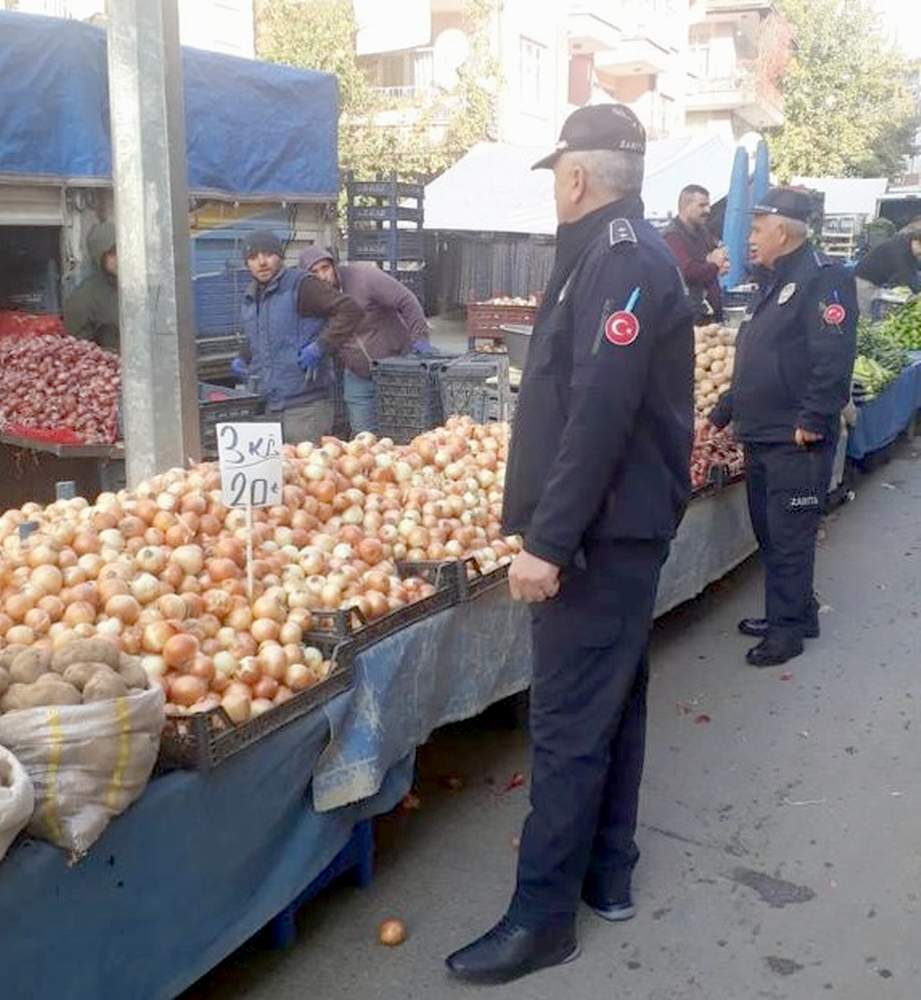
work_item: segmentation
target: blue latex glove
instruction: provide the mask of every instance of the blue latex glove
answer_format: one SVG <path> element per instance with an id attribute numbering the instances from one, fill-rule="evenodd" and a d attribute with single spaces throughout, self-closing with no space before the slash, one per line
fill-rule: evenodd
<path id="1" fill-rule="evenodd" d="M 412 342 L 411 348 L 412 353 L 424 356 L 432 356 L 437 354 L 438 352 L 434 346 L 427 340 L 417 340 Z"/>
<path id="2" fill-rule="evenodd" d="M 306 373 L 314 373 L 323 359 L 324 353 L 322 345 L 317 341 L 306 344 L 299 350 L 297 358 L 299 367 Z"/>
<path id="3" fill-rule="evenodd" d="M 245 361 L 239 357 L 235 357 L 232 361 L 230 366 L 232 374 L 244 382 L 249 376 L 249 367 Z"/>

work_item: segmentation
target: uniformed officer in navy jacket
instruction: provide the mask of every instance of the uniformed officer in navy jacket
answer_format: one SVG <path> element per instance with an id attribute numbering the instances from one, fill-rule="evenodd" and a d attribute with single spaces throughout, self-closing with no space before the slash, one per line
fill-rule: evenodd
<path id="1" fill-rule="evenodd" d="M 744 619 L 739 625 L 741 633 L 762 639 L 746 656 L 749 663 L 758 667 L 779 665 L 803 652 L 803 639 L 819 636 L 818 607 L 813 588 L 816 534 L 826 501 L 842 411 L 848 401 L 856 346 L 857 302 L 854 279 L 843 268 L 817 253 L 807 238 L 811 202 L 805 191 L 775 187 L 754 210 L 750 241 L 753 261 L 761 277 L 759 295 L 739 332 L 732 384 L 709 418 L 719 428 L 732 421 L 736 435 L 745 445 L 749 507 L 765 570 L 765 617 Z"/>
<path id="2" fill-rule="evenodd" d="M 516 891 L 508 911 L 495 928 L 448 959 L 448 968 L 461 979 L 486 983 L 508 982 L 539 968 L 571 961 L 578 953 L 575 925 L 580 899 L 605 920 L 623 920 L 632 917 L 631 873 L 639 855 L 634 838 L 644 750 L 648 639 L 660 570 L 689 497 L 689 463 L 693 431 L 693 329 L 686 289 L 668 247 L 643 217 L 644 129 L 632 112 L 619 104 L 579 108 L 566 121 L 556 150 L 535 166 L 554 170 L 559 225 L 555 266 L 533 332 L 520 392 L 505 484 L 504 530 L 524 535 L 524 550 L 509 569 L 511 596 L 531 605 L 534 657 L 531 711 L 533 758 L 531 806 L 521 842 Z"/>

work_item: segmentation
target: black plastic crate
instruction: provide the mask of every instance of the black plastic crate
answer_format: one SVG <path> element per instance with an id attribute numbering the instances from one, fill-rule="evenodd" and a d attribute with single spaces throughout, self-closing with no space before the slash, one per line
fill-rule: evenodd
<path id="1" fill-rule="evenodd" d="M 511 395 L 509 381 L 509 359 L 507 355 L 496 353 L 470 353 L 451 362 L 438 374 L 444 415 L 466 415 L 479 423 L 508 420 L 511 408 Z"/>
<path id="2" fill-rule="evenodd" d="M 378 432 L 381 437 L 389 437 L 399 444 L 406 444 L 419 434 L 441 425 L 445 419 L 438 378 L 439 374 L 454 357 L 404 356 L 373 361 L 371 372 L 376 392 L 376 408 Z"/>
<path id="3" fill-rule="evenodd" d="M 381 230 L 350 230 L 348 246 L 349 260 L 362 261 L 421 261 L 425 258 L 424 234 L 421 230 L 392 228 Z"/>
<path id="4" fill-rule="evenodd" d="M 411 625 L 458 604 L 465 586 L 465 575 L 460 562 L 401 562 L 396 566 L 401 579 L 418 575 L 436 587 L 436 592 L 430 596 L 370 622 L 356 609 L 327 611 L 312 610 L 315 626 L 306 637 L 306 642 L 312 642 L 315 636 L 328 642 L 348 641 L 353 651 L 361 650 Z"/>
<path id="5" fill-rule="evenodd" d="M 452 579 L 457 589 L 459 602 L 466 602 L 475 599 L 484 593 L 506 583 L 508 575 L 508 566 L 502 566 L 491 572 L 485 573 L 481 570 L 478 560 L 473 555 L 462 559 L 445 562 L 405 562 L 400 564 L 401 568 L 409 571 L 411 575 L 417 575 L 434 567 L 440 567 L 441 571 L 447 574 L 447 578 Z"/>
<path id="6" fill-rule="evenodd" d="M 750 286 L 739 286 L 732 289 L 724 290 L 723 295 L 723 306 L 727 308 L 747 308 L 752 305 L 757 294 L 757 286 L 752 285 Z"/>
<path id="7" fill-rule="evenodd" d="M 374 181 L 357 181 L 349 179 L 347 187 L 349 196 L 356 197 L 394 198 L 392 197 L 423 199 L 424 195 L 425 185 L 420 183 L 398 182 L 392 179 L 378 179 Z"/>
<path id="8" fill-rule="evenodd" d="M 230 757 L 253 745 L 284 726 L 308 714 L 340 693 L 351 688 L 353 677 L 352 664 L 355 649 L 351 643 L 313 636 L 306 644 L 320 649 L 324 656 L 333 662 L 330 674 L 312 687 L 298 693 L 288 701 L 247 722 L 235 725 L 222 707 L 192 715 L 169 717 L 162 734 L 157 767 L 160 773 L 178 769 L 195 770 L 211 770 Z"/>
<path id="9" fill-rule="evenodd" d="M 244 389 L 231 388 L 210 383 L 198 382 L 201 449 L 203 458 L 214 459 L 217 455 L 217 424 L 227 422 L 246 422 L 259 416 L 263 410 L 264 403 L 261 397 L 249 393 Z M 210 398 L 217 395 L 224 398 Z"/>
<path id="10" fill-rule="evenodd" d="M 418 269 L 400 269 L 394 272 L 386 272 L 397 279 L 402 284 L 412 292 L 419 301 L 424 307 L 426 300 L 426 271 L 423 267 Z"/>
<path id="11" fill-rule="evenodd" d="M 406 221 L 422 223 L 425 210 L 421 206 L 413 207 L 397 204 L 395 205 L 377 205 L 373 206 L 361 205 L 350 205 L 348 211 L 349 223 L 358 222 L 385 222 Z"/>

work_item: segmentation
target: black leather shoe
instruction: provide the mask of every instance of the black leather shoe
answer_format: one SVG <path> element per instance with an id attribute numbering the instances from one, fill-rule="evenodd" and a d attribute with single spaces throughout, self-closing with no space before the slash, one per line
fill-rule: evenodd
<path id="1" fill-rule="evenodd" d="M 767 636 L 769 628 L 767 619 L 761 618 L 748 618 L 741 620 L 738 624 L 738 631 L 744 635 L 757 638 L 763 638 Z M 803 638 L 810 639 L 818 638 L 820 634 L 820 627 L 817 620 L 806 628 L 803 632 Z"/>
<path id="2" fill-rule="evenodd" d="M 769 637 L 747 652 L 746 659 L 749 664 L 756 667 L 767 667 L 778 666 L 802 654 L 804 650 L 803 641 L 798 638 L 789 638 L 779 639 L 775 637 Z"/>
<path id="3" fill-rule="evenodd" d="M 609 899 L 595 898 L 583 892 L 583 901 L 596 915 L 610 922 L 622 922 L 632 919 L 636 913 L 636 908 L 629 893 L 621 899 Z"/>
<path id="4" fill-rule="evenodd" d="M 576 939 L 574 923 L 568 926 L 538 929 L 525 927 L 514 923 L 506 915 L 495 927 L 473 943 L 446 958 L 446 966 L 454 976 L 469 982 L 485 984 L 507 983 L 542 969 L 574 961 L 580 955 L 580 948 Z"/>

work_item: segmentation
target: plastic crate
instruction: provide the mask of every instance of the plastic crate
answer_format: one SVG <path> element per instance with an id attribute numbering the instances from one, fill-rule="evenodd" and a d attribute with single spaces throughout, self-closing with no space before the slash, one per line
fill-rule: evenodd
<path id="1" fill-rule="evenodd" d="M 417 575 L 438 588 L 430 597 L 415 602 L 371 622 L 367 621 L 358 609 L 326 611 L 312 610 L 316 627 L 306 636 L 308 644 L 315 638 L 331 643 L 347 641 L 353 653 L 363 649 L 411 625 L 457 604 L 465 587 L 461 564 L 454 562 L 426 562 L 414 563 L 402 562 L 396 567 L 402 579 Z"/>
<path id="2" fill-rule="evenodd" d="M 749 286 L 737 286 L 736 288 L 724 290 L 722 296 L 724 308 L 743 308 L 747 309 L 754 301 L 757 294 L 757 286 L 753 285 Z"/>
<path id="3" fill-rule="evenodd" d="M 454 579 L 458 594 L 458 600 L 463 603 L 478 598 L 482 594 L 506 583 L 508 575 L 508 566 L 502 566 L 490 573 L 483 573 L 476 557 L 471 556 L 463 559 L 446 562 L 420 562 L 402 563 L 401 566 L 416 575 L 436 567 L 447 573 Z"/>
<path id="4" fill-rule="evenodd" d="M 536 320 L 539 305 L 516 305 L 485 302 L 467 304 L 467 324 L 468 344 L 473 350 L 476 337 L 491 337 L 499 341 L 503 340 L 501 327 L 508 324 L 533 326 Z"/>
<path id="5" fill-rule="evenodd" d="M 284 726 L 306 715 L 335 696 L 351 687 L 354 650 L 349 644 L 319 636 L 310 640 L 309 644 L 321 649 L 325 657 L 332 659 L 333 665 L 329 675 L 314 686 L 296 694 L 293 698 L 259 716 L 239 725 L 234 724 L 222 707 L 192 715 L 169 718 L 161 736 L 158 769 L 161 773 L 177 769 L 211 770 L 230 757 L 253 745 Z"/>
<path id="6" fill-rule="evenodd" d="M 420 230 L 391 228 L 376 230 L 350 230 L 349 235 L 348 252 L 349 260 L 362 261 L 424 261 L 424 233 Z"/>
<path id="7" fill-rule="evenodd" d="M 445 365 L 455 357 L 405 356 L 378 360 L 372 363 L 371 374 L 375 385 L 378 434 L 382 437 L 389 437 L 399 444 L 406 444 L 419 434 L 441 425 L 445 419 L 438 378 Z"/>
<path id="8" fill-rule="evenodd" d="M 350 226 L 355 222 L 383 222 L 406 221 L 422 223 L 425 210 L 421 207 L 412 207 L 398 204 L 396 205 L 380 205 L 370 206 L 350 205 L 348 209 L 348 217 Z"/>
<path id="9" fill-rule="evenodd" d="M 439 374 L 439 379 L 444 415 L 467 415 L 479 423 L 508 420 L 510 407 L 509 360 L 508 355 L 479 353 L 471 353 L 451 362 Z"/>
<path id="10" fill-rule="evenodd" d="M 217 455 L 217 427 L 219 423 L 235 421 L 240 422 L 251 420 L 261 414 L 264 406 L 262 398 L 252 394 L 243 389 L 230 388 L 215 384 L 200 382 L 198 388 L 201 447 L 203 457 L 214 459 Z"/>
<path id="11" fill-rule="evenodd" d="M 374 871 L 374 831 L 373 820 L 364 820 L 355 825 L 348 842 L 324 870 L 293 901 L 271 920 L 267 926 L 270 946 L 276 949 L 286 949 L 294 946 L 297 937 L 296 918 L 299 910 L 313 900 L 328 887 L 350 875 L 358 887 L 365 888 L 372 883 Z"/>
<path id="12" fill-rule="evenodd" d="M 407 198 L 424 199 L 425 184 L 408 182 L 399 182 L 389 179 L 380 179 L 373 181 L 356 181 L 350 178 L 347 185 L 349 197 Z"/>

